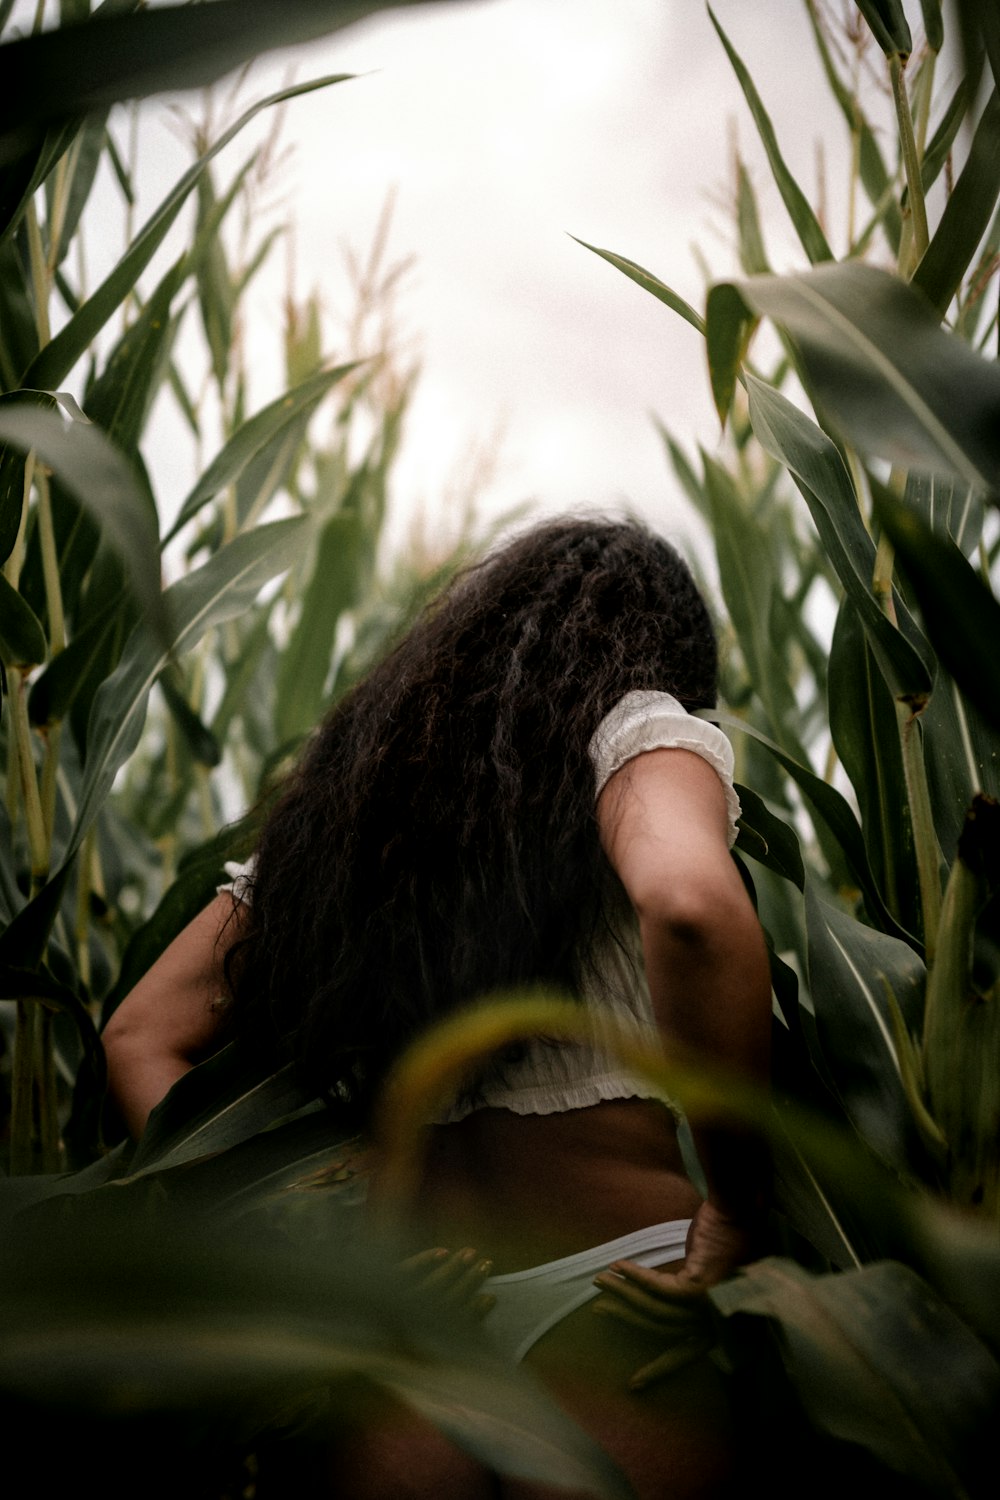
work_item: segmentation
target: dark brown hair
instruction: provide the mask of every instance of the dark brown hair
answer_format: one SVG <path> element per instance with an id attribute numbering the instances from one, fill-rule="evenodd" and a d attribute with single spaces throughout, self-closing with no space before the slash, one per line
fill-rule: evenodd
<path id="1" fill-rule="evenodd" d="M 399 1052 L 426 1024 L 486 993 L 527 983 L 547 983 L 577 992 L 599 928 L 606 873 L 597 833 L 589 742 L 602 717 L 631 689 L 665 689 L 691 709 L 715 704 L 716 651 L 710 618 L 687 567 L 669 544 L 635 523 L 563 520 L 529 530 L 455 579 L 383 662 L 335 706 L 317 730 L 263 829 L 244 940 L 232 949 L 233 1025 L 267 1047 L 288 1046 L 318 1090 L 329 1092 L 363 1122 L 376 1087 Z"/>

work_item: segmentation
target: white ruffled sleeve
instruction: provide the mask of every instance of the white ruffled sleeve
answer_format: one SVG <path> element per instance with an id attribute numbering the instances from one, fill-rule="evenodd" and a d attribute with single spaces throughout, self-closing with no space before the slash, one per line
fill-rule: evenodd
<path id="1" fill-rule="evenodd" d="M 628 761 L 647 751 L 662 748 L 682 748 L 698 754 L 715 769 L 723 785 L 730 820 L 729 845 L 734 845 L 737 835 L 736 824 L 742 810 L 733 783 L 734 759 L 731 745 L 719 726 L 690 715 L 672 694 L 656 691 L 634 691 L 625 695 L 602 721 L 590 741 L 589 752 L 596 778 L 595 797 L 599 796 L 608 780 Z"/>
<path id="2" fill-rule="evenodd" d="M 216 887 L 217 893 L 230 892 L 237 902 L 248 902 L 251 898 L 252 883 L 256 864 L 256 856 L 252 855 L 245 863 L 230 861 L 224 862 L 224 869 L 230 880 Z"/>

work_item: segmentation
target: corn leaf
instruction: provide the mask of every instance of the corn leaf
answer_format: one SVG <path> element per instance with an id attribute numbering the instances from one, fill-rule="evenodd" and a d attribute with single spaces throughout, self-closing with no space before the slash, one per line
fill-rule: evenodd
<path id="1" fill-rule="evenodd" d="M 80 25 L 63 27 L 0 45 L 0 149 L 11 150 L 11 139 L 24 125 L 108 106 L 123 99 L 141 98 L 158 92 L 204 87 L 263 52 L 329 35 L 387 8 L 426 4 L 429 0 L 282 0 L 280 7 L 269 0 L 216 0 L 208 6 L 166 5 L 131 15 L 101 14 Z"/>
<path id="2" fill-rule="evenodd" d="M 887 1006 L 878 976 L 885 975 L 907 1024 L 914 1030 L 919 1023 L 925 973 L 923 964 L 908 944 L 869 927 L 818 897 L 814 882 L 807 879 L 806 912 L 809 957 L 809 989 L 815 1010 L 817 1030 L 830 1076 L 847 1113 L 864 1140 L 889 1165 L 903 1172 L 910 1170 L 917 1158 L 912 1119 L 902 1084 Z"/>
<path id="3" fill-rule="evenodd" d="M 546 1486 L 567 1487 L 608 1500 L 626 1500 L 632 1492 L 601 1449 L 579 1429 L 529 1375 L 495 1353 L 482 1331 L 449 1311 L 445 1298 L 409 1289 L 391 1247 L 377 1248 L 369 1232 L 362 1247 L 299 1246 L 237 1231 L 216 1237 L 154 1209 L 129 1223 L 110 1186 L 101 1194 L 65 1199 L 55 1235 L 51 1210 L 35 1209 L 0 1253 L 0 1313 L 6 1335 L 0 1355 L 0 1388 L 18 1403 L 18 1431 L 9 1433 L 11 1462 L 22 1467 L 26 1432 L 33 1452 L 38 1423 L 70 1409 L 81 1414 L 91 1437 L 100 1433 L 100 1459 L 92 1468 L 73 1441 L 72 1470 L 78 1484 L 126 1494 L 150 1435 L 142 1420 L 171 1418 L 211 1419 L 216 1433 L 227 1420 L 243 1438 L 272 1424 L 275 1411 L 298 1413 L 310 1391 L 325 1391 L 321 1410 L 349 1422 L 356 1417 L 357 1391 L 373 1385 L 414 1409 L 488 1468 Z M 180 1493 L 190 1481 L 190 1453 L 168 1444 L 158 1460 L 157 1481 L 162 1493 Z M 46 1472 L 63 1489 L 70 1471 L 52 1454 Z M 122 1423 L 122 1391 L 129 1392 L 128 1419 Z"/>
<path id="4" fill-rule="evenodd" d="M 32 682 L 28 705 L 30 721 L 39 727 L 65 718 L 80 689 L 87 680 L 94 662 L 103 656 L 108 638 L 114 630 L 124 602 L 124 595 L 109 600 L 104 609 L 87 623 Z"/>
<path id="5" fill-rule="evenodd" d="M 21 372 L 38 351 L 38 335 L 34 317 L 29 275 L 16 239 L 0 240 L 0 390 L 12 392 L 19 386 Z"/>
<path id="6" fill-rule="evenodd" d="M 865 842 L 876 879 L 895 918 L 909 931 L 919 930 L 920 912 L 906 784 L 904 776 L 895 705 L 883 675 L 873 657 L 871 646 L 854 604 L 848 597 L 840 605 L 830 652 L 828 692 L 830 726 L 833 744 L 857 796 Z"/>
<path id="7" fill-rule="evenodd" d="M 240 426 L 211 462 L 183 502 L 177 517 L 164 538 L 164 545 L 175 537 L 182 528 L 206 504 L 241 476 L 251 462 L 277 438 L 281 437 L 289 427 L 310 416 L 324 397 L 335 384 L 358 367 L 356 361 L 316 373 L 262 409 Z"/>
<path id="8" fill-rule="evenodd" d="M 932 238 L 912 277 L 912 284 L 919 289 L 943 317 L 956 293 L 988 227 L 1000 192 L 1000 95 L 995 88 L 981 116 L 964 165 Z"/>
<path id="9" fill-rule="evenodd" d="M 748 71 L 733 48 L 710 6 L 708 12 L 736 74 L 754 120 L 777 186 L 806 255 L 812 264 L 832 259 L 832 252 L 817 218 L 782 157 L 773 126 Z"/>
<path id="10" fill-rule="evenodd" d="M 800 350 L 816 402 L 861 450 L 906 468 L 942 473 L 985 491 L 1000 490 L 1000 370 L 939 326 L 923 297 L 893 275 L 863 264 L 847 262 L 791 276 L 754 278 L 735 284 L 751 312 L 770 317 L 789 334 Z"/>
<path id="11" fill-rule="evenodd" d="M 912 38 L 901 0 L 856 0 L 857 5 L 880 47 L 887 57 L 898 56 L 907 59 L 912 51 Z"/>
<path id="12" fill-rule="evenodd" d="M 262 585 L 293 563 L 304 539 L 308 523 L 295 517 L 261 526 L 232 540 L 201 568 L 183 577 L 166 591 L 165 602 L 175 631 L 169 648 L 164 646 L 141 627 L 132 635 L 116 671 L 103 682 L 94 699 L 87 736 L 88 749 L 77 815 L 64 859 L 69 861 L 97 814 L 119 769 L 134 749 L 143 726 L 149 690 L 173 656 L 178 656 L 192 648 L 210 627 L 245 611 L 254 601 Z"/>
<path id="13" fill-rule="evenodd" d="M 751 424 L 762 447 L 790 471 L 810 510 L 826 554 L 863 623 L 879 665 L 895 697 L 913 699 L 929 694 L 935 665 L 933 655 L 901 599 L 895 598 L 898 629 L 884 615 L 870 587 L 875 568 L 875 547 L 861 517 L 854 488 L 838 449 L 823 431 L 776 389 L 748 374 L 747 383 Z"/>
<path id="14" fill-rule="evenodd" d="M 101 284 L 46 347 L 40 351 L 23 376 L 22 385 L 49 389 L 60 384 L 131 291 L 163 240 L 208 163 L 262 110 L 286 100 L 344 80 L 346 75 L 332 75 L 279 91 L 259 101 L 244 113 L 185 173 L 138 233 L 121 259 Z M 203 9 L 185 8 L 185 14 L 192 18 Z M 205 9 L 205 13 L 219 9 L 217 3 Z M 147 19 L 164 12 L 147 12 Z M 0 46 L 0 60 L 6 49 Z"/>
<path id="15" fill-rule="evenodd" d="M 889 1261 L 844 1274 L 816 1277 L 787 1260 L 767 1259 L 709 1293 L 714 1304 L 725 1316 L 752 1314 L 772 1320 L 779 1329 L 785 1368 L 811 1422 L 823 1433 L 871 1452 L 890 1472 L 921 1494 L 955 1497 L 981 1493 L 979 1465 L 986 1456 L 978 1443 L 1000 1396 L 1000 1372 L 991 1353 L 937 1294 L 909 1268 Z"/>
<path id="16" fill-rule="evenodd" d="M 705 325 L 706 351 L 711 389 L 716 410 L 723 427 L 728 417 L 738 380 L 742 378 L 741 367 L 758 321 L 749 310 L 744 299 L 734 287 L 722 284 L 712 288 L 707 299 Z"/>
<path id="17" fill-rule="evenodd" d="M 1000 638 L 1000 603 L 950 538 L 933 530 L 911 509 L 884 492 L 875 496 L 876 511 L 904 566 L 923 617 L 924 628 L 942 662 L 972 704 L 978 708 L 986 724 L 994 730 L 1000 727 L 1000 661 L 995 644 Z"/>
<path id="18" fill-rule="evenodd" d="M 670 308 L 699 331 L 704 334 L 704 321 L 694 308 L 651 273 L 636 263 L 608 250 L 599 248 L 570 235 L 576 242 L 607 261 Z"/>
<path id="19" fill-rule="evenodd" d="M 736 847 L 779 875 L 793 883 L 800 891 L 804 889 L 805 874 L 798 839 L 791 827 L 771 812 L 761 798 L 748 787 L 737 784 L 737 791 L 741 805 L 741 816 L 738 823 L 738 838 Z"/>
<path id="20" fill-rule="evenodd" d="M 870 917 L 879 923 L 882 931 L 902 939 L 915 948 L 919 946 L 914 938 L 901 927 L 889 910 L 872 872 L 862 831 L 848 802 L 837 790 L 791 756 L 766 735 L 749 722 L 715 710 L 700 712 L 699 716 L 719 724 L 727 730 L 745 733 L 766 747 L 796 784 L 803 796 L 819 835 L 825 829 L 828 836 L 823 852 L 839 851 L 839 858 L 834 868 L 834 879 L 839 885 L 854 886 L 862 892 Z"/>
<path id="21" fill-rule="evenodd" d="M 122 455 L 96 426 L 80 422 L 65 424 L 54 411 L 25 408 L 0 410 L 0 437 L 26 450 L 33 447 L 62 483 L 100 525 L 125 562 L 133 593 L 154 629 L 163 637 L 169 632 L 169 612 L 160 588 L 159 551 L 155 528 L 132 471 Z"/>
<path id="22" fill-rule="evenodd" d="M 0 572 L 0 656 L 5 664 L 25 669 L 34 667 L 46 660 L 47 645 L 44 631 L 34 612 L 4 575 Z"/>

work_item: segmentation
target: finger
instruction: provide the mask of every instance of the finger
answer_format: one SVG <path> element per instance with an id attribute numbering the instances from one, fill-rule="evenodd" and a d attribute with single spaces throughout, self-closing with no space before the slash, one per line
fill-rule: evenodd
<path id="1" fill-rule="evenodd" d="M 594 1282 L 602 1291 L 667 1322 L 674 1320 L 683 1321 L 702 1316 L 706 1309 L 706 1298 L 703 1291 L 677 1294 L 674 1284 L 675 1278 L 670 1278 L 671 1284 L 669 1288 L 655 1282 L 650 1285 L 643 1284 L 606 1272 L 594 1277 Z"/>
<path id="2" fill-rule="evenodd" d="M 601 1297 L 590 1304 L 591 1311 L 596 1315 L 613 1318 L 619 1322 L 638 1329 L 648 1334 L 663 1335 L 663 1326 L 659 1319 L 612 1298 Z"/>
<path id="3" fill-rule="evenodd" d="M 657 1381 L 675 1374 L 708 1353 L 715 1342 L 709 1337 L 697 1339 L 691 1339 L 666 1351 L 634 1374 L 629 1381 L 629 1388 L 634 1391 L 642 1391 Z"/>
<path id="4" fill-rule="evenodd" d="M 694 1278 L 685 1266 L 676 1271 L 668 1271 L 664 1269 L 643 1267 L 633 1262 L 621 1261 L 612 1264 L 608 1269 L 612 1276 L 620 1277 L 628 1284 L 642 1288 L 651 1295 L 665 1301 L 693 1301 L 705 1298 L 706 1286 Z"/>
<path id="5" fill-rule="evenodd" d="M 448 1259 L 452 1252 L 446 1248 L 439 1247 L 425 1250 L 404 1259 L 400 1264 L 400 1268 L 407 1272 L 418 1272 L 431 1269 L 437 1264 Z"/>
<path id="6" fill-rule="evenodd" d="M 482 1321 L 496 1305 L 497 1299 L 494 1295 L 486 1293 L 480 1293 L 473 1298 L 468 1309 L 477 1321 Z"/>

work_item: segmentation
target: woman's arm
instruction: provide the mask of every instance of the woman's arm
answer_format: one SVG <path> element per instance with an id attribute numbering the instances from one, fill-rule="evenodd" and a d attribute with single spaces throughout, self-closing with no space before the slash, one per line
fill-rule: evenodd
<path id="1" fill-rule="evenodd" d="M 114 1012 L 102 1034 L 107 1063 L 110 1090 L 133 1137 L 140 1137 L 152 1108 L 164 1097 L 172 1085 L 211 1048 L 219 1023 L 217 1000 L 227 993 L 224 971 L 225 954 L 239 936 L 240 904 L 227 892 L 220 893 L 170 944 Z"/>
<path id="2" fill-rule="evenodd" d="M 598 800 L 597 813 L 603 846 L 638 915 L 653 1010 L 668 1052 L 765 1085 L 768 1077 L 771 1012 L 769 963 L 760 925 L 728 849 L 728 817 L 723 787 L 715 770 L 693 751 L 660 748 L 637 756 L 609 779 Z M 720 1279 L 748 1254 L 763 1198 L 766 1154 L 759 1139 L 728 1121 L 707 1119 L 697 1121 L 692 1131 L 708 1189 L 708 1205 L 697 1216 L 688 1246 L 687 1279 L 704 1285 Z"/>

